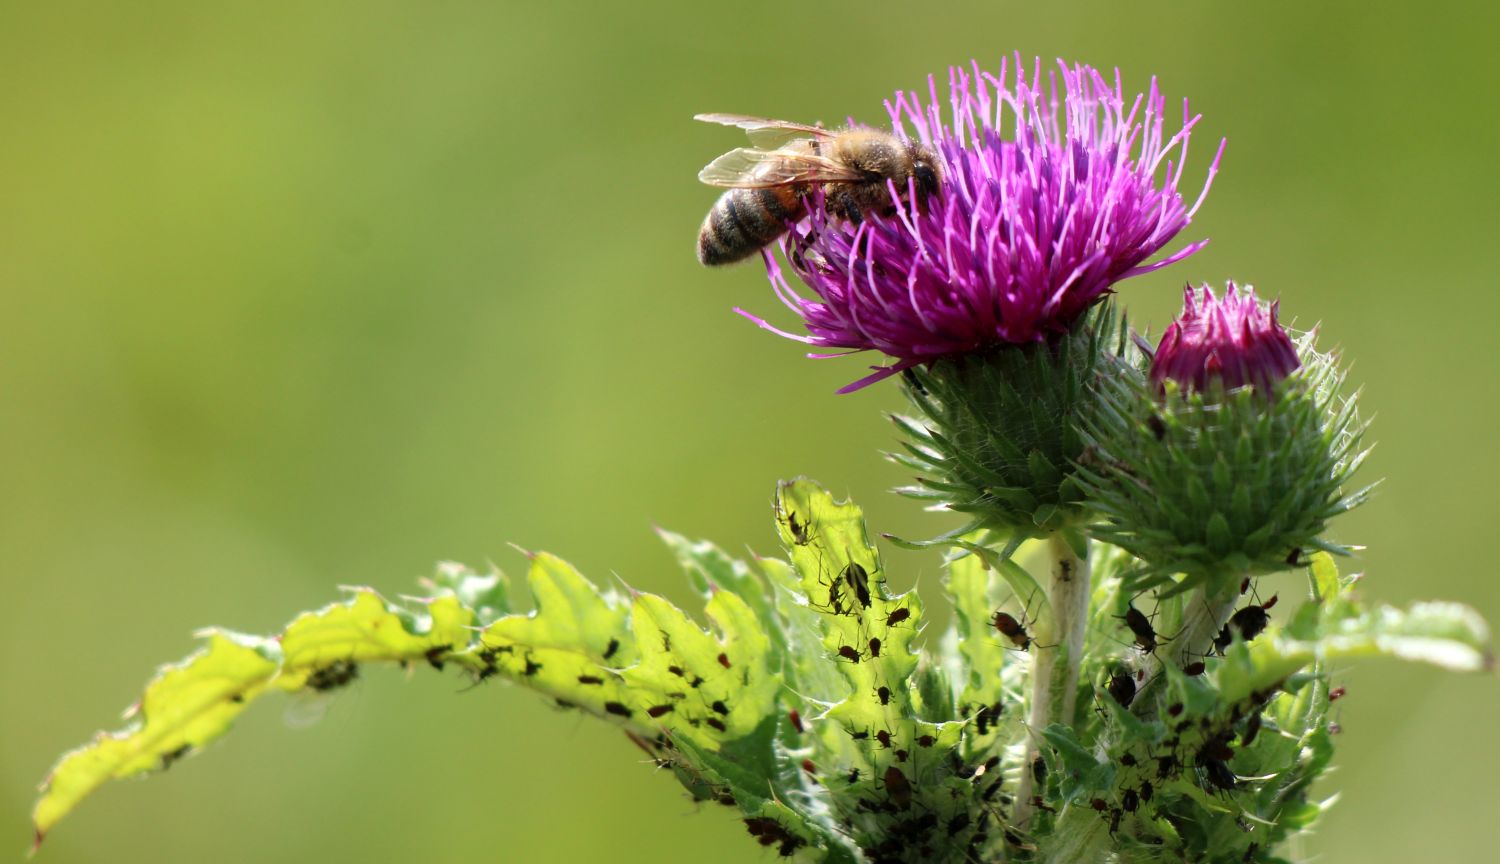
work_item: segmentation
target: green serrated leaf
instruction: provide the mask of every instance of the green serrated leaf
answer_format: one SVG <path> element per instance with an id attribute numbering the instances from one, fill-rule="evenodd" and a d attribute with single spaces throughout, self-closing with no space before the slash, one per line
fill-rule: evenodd
<path id="1" fill-rule="evenodd" d="M 446 652 L 466 645 L 472 637 L 473 612 L 462 606 L 455 595 L 442 595 L 428 604 L 428 613 L 418 620 L 405 611 L 393 606 L 370 589 L 357 589 L 350 601 L 300 616 L 289 625 L 280 639 L 282 661 L 274 683 L 283 690 L 298 690 L 307 685 L 310 676 L 334 663 L 401 662 L 424 656 L 430 651 Z"/>
<path id="2" fill-rule="evenodd" d="M 971 555 L 949 561 L 945 587 L 954 607 L 959 651 L 965 662 L 966 677 L 960 695 L 960 705 L 987 706 L 999 701 L 1002 693 L 1001 672 L 1007 661 L 1007 652 L 996 638 L 989 619 L 997 604 L 992 595 L 990 583 L 992 571 L 976 556 Z"/>
<path id="3" fill-rule="evenodd" d="M 148 688 L 128 727 L 66 755 L 52 771 L 34 814 L 38 840 L 103 781 L 165 768 L 223 734 L 249 702 L 268 690 L 330 690 L 350 682 L 363 663 L 465 667 L 479 679 L 502 676 L 577 708 L 626 724 L 644 736 L 666 731 L 711 750 L 747 737 L 777 713 L 775 704 L 782 681 L 771 666 L 771 637 L 760 615 L 731 590 L 713 590 L 705 608 L 719 635 L 709 633 L 658 597 L 641 594 L 628 603 L 598 589 L 560 558 L 540 553 L 531 557 L 529 583 L 538 608 L 529 614 L 500 616 L 481 629 L 467 598 L 492 613 L 506 603 L 503 576 L 482 577 L 448 564 L 427 585 L 437 596 L 395 605 L 369 589 L 355 589 L 349 600 L 298 616 L 280 636 L 268 639 L 208 630 L 206 648 L 177 665 L 165 667 Z"/>
<path id="4" fill-rule="evenodd" d="M 497 569 L 482 575 L 457 562 L 444 562 L 439 564 L 435 575 L 424 581 L 424 586 L 434 594 L 451 593 L 456 597 L 460 605 L 472 611 L 477 626 L 486 626 L 501 615 L 512 612 L 508 578 Z"/>
<path id="5" fill-rule="evenodd" d="M 220 631 L 206 631 L 206 646 L 180 663 L 163 667 L 147 686 L 141 701 L 127 715 L 131 725 L 117 733 L 100 733 L 94 741 L 63 756 L 43 783 L 42 794 L 32 814 L 37 843 L 86 796 L 105 782 L 168 768 L 180 759 L 222 735 L 253 698 L 261 694 L 278 669 L 279 652 L 273 642 Z"/>
<path id="6" fill-rule="evenodd" d="M 533 615 L 504 617 L 492 623 L 485 631 L 485 644 L 491 647 L 513 644 L 536 649 L 559 649 L 579 652 L 602 661 L 612 642 L 625 634 L 629 606 L 612 594 L 603 593 L 565 561 L 547 553 L 537 553 L 531 557 L 528 582 L 537 609 Z M 615 652 L 608 660 L 615 667 L 628 665 L 635 660 L 635 650 L 625 645 L 625 654 Z"/>
<path id="7" fill-rule="evenodd" d="M 1317 552 L 1312 555 L 1307 568 L 1312 592 L 1314 599 L 1325 605 L 1332 603 L 1339 597 L 1341 585 L 1338 568 L 1331 555 L 1326 552 Z"/>
<path id="8" fill-rule="evenodd" d="M 1444 602 L 1416 603 L 1405 612 L 1385 605 L 1339 621 L 1317 642 L 1317 650 L 1323 658 L 1331 660 L 1368 656 L 1384 656 L 1426 663 L 1457 671 L 1477 671 L 1493 669 L 1495 661 L 1488 628 L 1482 618 L 1472 609 L 1461 604 Z"/>

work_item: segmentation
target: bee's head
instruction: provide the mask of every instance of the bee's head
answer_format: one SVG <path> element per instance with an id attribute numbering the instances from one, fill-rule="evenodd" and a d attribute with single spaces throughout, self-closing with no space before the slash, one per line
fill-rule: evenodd
<path id="1" fill-rule="evenodd" d="M 940 190 L 941 172 L 937 158 L 930 149 L 916 142 L 909 144 L 912 169 L 912 175 L 914 179 L 918 196 L 923 199 L 936 195 Z"/>

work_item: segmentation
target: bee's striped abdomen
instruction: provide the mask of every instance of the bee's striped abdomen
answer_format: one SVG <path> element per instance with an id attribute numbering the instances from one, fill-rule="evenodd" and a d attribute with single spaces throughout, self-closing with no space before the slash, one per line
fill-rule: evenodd
<path id="1" fill-rule="evenodd" d="M 751 256 L 785 232 L 787 222 L 800 218 L 804 211 L 803 201 L 797 189 L 789 186 L 763 188 L 737 188 L 726 191 L 714 205 L 704 222 L 698 238 L 698 258 L 702 264 L 713 266 L 733 263 Z"/>

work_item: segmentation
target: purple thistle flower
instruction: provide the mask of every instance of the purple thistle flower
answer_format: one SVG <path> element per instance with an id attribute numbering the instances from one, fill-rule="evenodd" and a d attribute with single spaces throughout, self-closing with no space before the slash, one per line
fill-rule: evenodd
<path id="1" fill-rule="evenodd" d="M 1189 391 L 1203 392 L 1216 379 L 1228 390 L 1249 384 L 1266 391 L 1301 366 L 1294 344 L 1277 320 L 1279 302 L 1263 306 L 1248 285 L 1242 293 L 1232 281 L 1221 300 L 1205 285 L 1200 302 L 1189 285 L 1184 292 L 1184 309 L 1176 321 L 1168 327 L 1152 359 L 1148 378 L 1159 391 L 1169 379 Z"/>
<path id="2" fill-rule="evenodd" d="M 770 331 L 834 353 L 809 354 L 821 358 L 874 349 L 896 360 L 839 392 L 850 392 L 921 363 L 996 345 L 1034 343 L 1066 330 L 1120 280 L 1159 269 L 1199 251 L 1204 240 L 1152 264 L 1143 264 L 1188 224 L 1209 189 L 1223 151 L 1222 141 L 1195 204 L 1188 208 L 1178 190 L 1192 128 L 1200 118 L 1184 112 L 1182 127 L 1169 138 L 1163 136 L 1165 102 L 1153 78 L 1149 92 L 1127 102 L 1117 71 L 1112 85 L 1092 67 L 1059 63 L 1043 87 L 1040 59 L 1028 79 L 1017 53 L 1013 83 L 1005 61 L 995 76 L 977 66 L 949 68 L 951 121 L 945 124 L 936 84 L 930 76 L 928 99 L 903 91 L 885 103 L 897 135 L 907 139 L 908 122 L 920 141 L 937 153 L 942 169 L 941 192 L 921 201 L 913 189 L 890 188 L 896 215 L 853 223 L 828 216 L 818 191 L 808 213 L 782 241 L 782 254 L 816 299 L 802 297 L 790 286 L 771 252 L 764 253 L 769 277 L 776 294 L 806 325 L 808 336 L 789 334 L 742 310 L 736 310 Z"/>

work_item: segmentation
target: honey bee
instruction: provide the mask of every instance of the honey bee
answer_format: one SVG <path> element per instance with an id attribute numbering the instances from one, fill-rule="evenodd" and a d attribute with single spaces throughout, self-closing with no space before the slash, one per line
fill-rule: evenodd
<path id="1" fill-rule="evenodd" d="M 745 129 L 754 146 L 734 149 L 714 160 L 699 173 L 700 182 L 727 188 L 705 218 L 698 237 L 697 257 L 703 265 L 718 266 L 743 260 L 765 247 L 787 231 L 787 224 L 805 216 L 811 194 L 820 187 L 824 193 L 824 208 L 830 215 L 856 224 L 867 214 L 892 215 L 896 209 L 887 184 L 892 182 L 901 195 L 914 185 L 919 201 L 939 191 L 940 167 L 933 150 L 915 141 L 906 141 L 889 132 L 859 127 L 833 129 L 749 116 L 716 113 L 695 115 L 697 120 Z"/>

